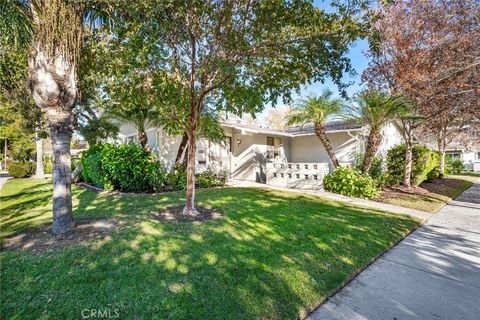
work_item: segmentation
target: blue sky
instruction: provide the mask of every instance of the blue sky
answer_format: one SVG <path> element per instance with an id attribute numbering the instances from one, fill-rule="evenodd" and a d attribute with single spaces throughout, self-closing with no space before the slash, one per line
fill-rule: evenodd
<path id="1" fill-rule="evenodd" d="M 361 89 L 361 77 L 362 73 L 366 68 L 369 61 L 365 54 L 368 49 L 368 44 L 366 40 L 359 40 L 351 45 L 349 52 L 347 55 L 351 61 L 351 62 L 356 74 L 352 76 L 348 75 L 344 75 L 344 83 L 348 83 L 352 82 L 353 84 L 346 89 L 348 96 L 351 97 Z M 337 96 L 339 96 L 339 91 L 336 85 L 328 78 L 323 84 L 318 82 L 303 87 L 299 95 L 295 93 L 292 96 L 294 100 L 300 97 L 304 97 L 311 93 L 315 94 L 319 94 L 326 88 L 330 89 Z M 326 10 L 327 12 L 333 9 L 329 6 L 330 1 L 323 1 L 315 0 L 314 4 Z M 268 111 L 272 107 L 267 107 L 261 114 L 257 115 L 257 118 L 262 118 Z M 282 103 L 278 103 L 277 109 L 286 107 Z"/>

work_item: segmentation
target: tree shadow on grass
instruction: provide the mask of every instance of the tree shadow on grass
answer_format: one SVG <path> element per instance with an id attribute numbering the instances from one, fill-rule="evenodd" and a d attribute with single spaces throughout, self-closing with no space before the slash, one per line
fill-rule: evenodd
<path id="1" fill-rule="evenodd" d="M 22 272 L 15 280 L 9 278 L 7 304 L 3 307 L 5 315 L 41 315 L 43 300 L 39 297 L 55 292 L 55 298 L 48 305 L 47 314 L 52 317 L 78 317 L 83 308 L 118 308 L 121 318 L 224 319 L 293 319 L 303 310 L 314 307 L 353 273 L 387 248 L 417 224 L 405 217 L 383 214 L 371 209 L 362 209 L 348 205 L 296 194 L 283 194 L 277 191 L 244 188 L 234 189 L 227 188 L 197 192 L 198 205 L 212 206 L 226 213 L 223 218 L 213 221 L 184 224 L 168 224 L 155 220 L 151 213 L 183 200 L 183 193 L 129 197 L 80 193 L 76 214 L 80 216 L 109 215 L 120 217 L 126 221 L 124 225 L 104 239 L 65 249 L 49 256 L 32 258 L 27 265 L 34 263 L 40 269 L 56 265 L 55 276 L 43 278 L 33 285 L 25 286 L 33 271 Z M 13 304 L 19 294 L 32 296 L 31 302 L 14 311 Z M 9 272 L 18 263 L 13 257 L 6 263 Z"/>

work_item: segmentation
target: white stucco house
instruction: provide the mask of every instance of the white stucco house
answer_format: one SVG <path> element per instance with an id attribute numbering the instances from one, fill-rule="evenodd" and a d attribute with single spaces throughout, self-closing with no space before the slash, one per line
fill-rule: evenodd
<path id="1" fill-rule="evenodd" d="M 447 145 L 446 148 L 446 159 L 459 159 L 463 161 L 465 170 L 470 171 L 476 172 L 480 172 L 480 137 L 473 135 L 469 138 L 470 145 L 463 145 L 454 142 Z M 437 150 L 437 144 L 435 136 L 427 136 L 419 139 L 419 143 L 425 145 L 429 148 L 433 150 Z"/>
<path id="2" fill-rule="evenodd" d="M 202 139 L 197 142 L 196 169 L 198 173 L 209 166 L 229 170 L 231 179 L 245 180 L 297 187 L 306 187 L 310 188 L 320 185 L 324 175 L 328 174 L 331 169 L 331 164 L 328 156 L 322 144 L 313 131 L 313 126 L 293 127 L 282 130 L 250 125 L 239 119 L 229 119 L 221 122 L 224 131 L 227 138 L 224 144 L 214 143 Z M 347 124 L 341 121 L 332 121 L 325 124 L 328 136 L 341 165 L 352 165 L 357 153 L 364 152 L 366 139 L 368 132 L 368 127 L 360 124 Z M 161 128 L 151 128 L 147 133 L 149 143 L 153 150 L 166 167 L 172 167 L 182 137 L 171 137 Z M 378 153 L 385 156 L 388 149 L 403 142 L 398 126 L 394 123 L 390 123 L 383 128 L 383 140 Z M 123 143 L 135 142 L 137 138 L 137 132 L 133 127 L 124 123 L 120 128 L 119 140 Z"/>

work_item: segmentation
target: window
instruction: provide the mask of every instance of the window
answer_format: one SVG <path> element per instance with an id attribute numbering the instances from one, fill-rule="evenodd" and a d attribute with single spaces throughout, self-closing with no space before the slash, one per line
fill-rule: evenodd
<path id="1" fill-rule="evenodd" d="M 461 159 L 461 154 L 459 153 L 450 153 L 446 155 L 448 156 L 447 157 L 451 159 Z"/>
<path id="2" fill-rule="evenodd" d="M 233 150 L 232 137 L 228 137 L 227 139 L 228 147 L 227 145 L 227 150 L 229 150 L 229 152 L 233 152 Z"/>
<path id="3" fill-rule="evenodd" d="M 279 137 L 271 137 L 267 136 L 266 139 L 267 139 L 266 143 L 267 147 L 267 159 L 278 159 L 280 158 L 280 154 L 281 140 Z"/>
<path id="4" fill-rule="evenodd" d="M 306 173 L 304 176 L 305 180 L 308 180 L 308 175 Z"/>
<path id="5" fill-rule="evenodd" d="M 127 137 L 127 144 L 133 144 L 137 143 L 138 139 L 137 136 L 133 135 L 135 136 L 131 136 Z"/>
<path id="6" fill-rule="evenodd" d="M 477 155 L 477 160 L 480 160 L 480 152 L 477 152 L 476 157 Z"/>
<path id="7" fill-rule="evenodd" d="M 280 174 L 281 178 L 284 178 L 284 174 L 282 173 Z"/>
<path id="8" fill-rule="evenodd" d="M 292 174 L 290 172 L 288 175 L 288 178 L 292 178 Z"/>
<path id="9" fill-rule="evenodd" d="M 276 178 L 277 177 L 277 173 L 273 173 L 273 177 Z"/>
<path id="10" fill-rule="evenodd" d="M 313 175 L 313 179 L 316 180 L 318 180 L 318 176 L 317 175 Z"/>
<path id="11" fill-rule="evenodd" d="M 267 146 L 272 146 L 273 148 L 274 144 L 274 138 L 272 137 L 268 137 L 267 135 Z"/>
<path id="12" fill-rule="evenodd" d="M 296 174 L 296 178 L 299 179 L 300 179 L 300 174 Z"/>

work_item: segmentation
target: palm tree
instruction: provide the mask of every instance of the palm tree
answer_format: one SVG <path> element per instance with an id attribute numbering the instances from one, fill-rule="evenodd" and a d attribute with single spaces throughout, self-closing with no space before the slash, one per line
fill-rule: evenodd
<path id="1" fill-rule="evenodd" d="M 73 110 L 76 103 L 78 92 L 78 68 L 84 33 L 85 19 L 96 22 L 90 25 L 97 25 L 102 21 L 99 17 L 92 14 L 85 2 L 81 1 L 49 0 L 8 0 L 0 2 L 0 39 L 2 43 L 12 43 L 16 45 L 23 45 L 31 51 L 29 61 L 29 86 L 36 105 L 43 111 L 52 142 L 52 147 L 54 155 L 53 172 L 53 234 L 63 234 L 71 231 L 73 227 L 71 189 L 71 162 L 70 143 L 72 136 L 74 119 Z"/>
<path id="2" fill-rule="evenodd" d="M 338 115 L 341 109 L 342 104 L 341 100 L 332 98 L 333 94 L 330 90 L 324 90 L 320 96 L 309 96 L 308 98 L 299 100 L 294 107 L 291 113 L 287 117 L 287 125 L 299 124 L 303 126 L 312 122 L 314 126 L 314 131 L 326 150 L 334 167 L 340 166 L 327 135 L 323 124 L 333 116 Z"/>
<path id="3" fill-rule="evenodd" d="M 345 105 L 342 114 L 349 121 L 368 125 L 370 130 L 362 166 L 362 171 L 368 174 L 374 158 L 378 150 L 383 137 L 382 136 L 382 129 L 384 125 L 398 116 L 401 105 L 401 101 L 397 98 L 392 96 L 389 94 L 376 91 L 370 91 L 368 92 L 364 92 L 355 97 L 355 101 L 353 104 Z"/>
<path id="4" fill-rule="evenodd" d="M 110 119 L 117 120 L 121 122 L 130 124 L 137 130 L 138 134 L 138 141 L 144 150 L 148 152 L 152 151 L 151 147 L 148 143 L 148 138 L 146 132 L 148 129 L 157 127 L 161 125 L 161 120 L 160 113 L 156 111 L 152 108 L 146 107 L 136 107 L 130 108 L 116 107 L 106 113 L 105 117 Z"/>

